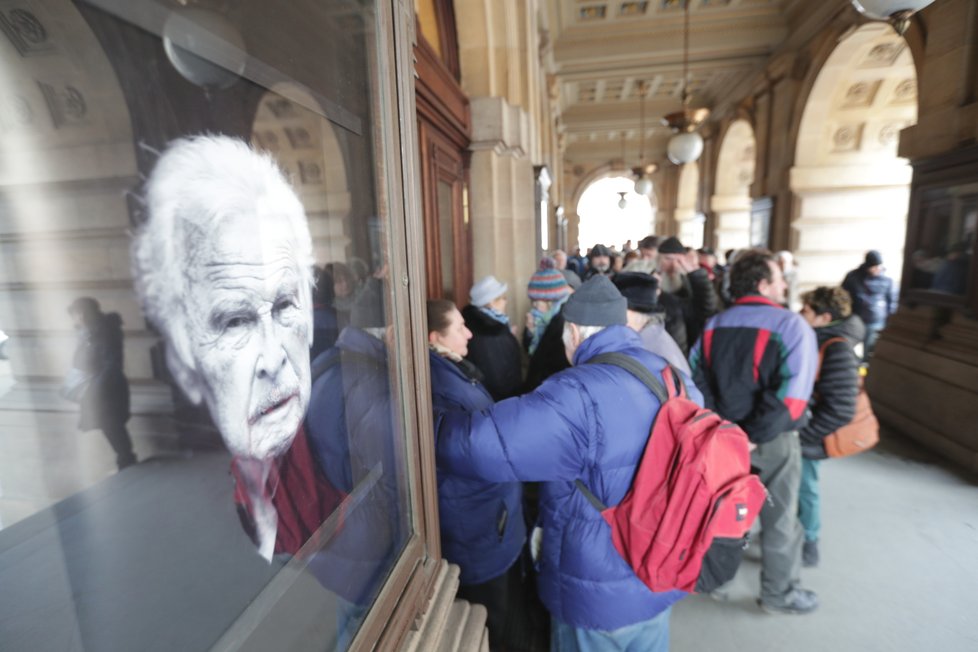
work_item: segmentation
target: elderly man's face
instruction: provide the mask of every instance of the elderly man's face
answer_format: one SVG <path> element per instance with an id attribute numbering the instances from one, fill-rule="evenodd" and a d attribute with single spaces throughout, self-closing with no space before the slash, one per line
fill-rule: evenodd
<path id="1" fill-rule="evenodd" d="M 261 459 L 280 455 L 288 449 L 306 412 L 310 394 L 309 346 L 310 342 L 309 295 L 299 269 L 290 228 L 280 219 L 239 216 L 228 218 L 193 245 L 187 271 L 190 290 L 185 307 L 198 397 L 206 404 L 228 448 L 234 455 Z"/>

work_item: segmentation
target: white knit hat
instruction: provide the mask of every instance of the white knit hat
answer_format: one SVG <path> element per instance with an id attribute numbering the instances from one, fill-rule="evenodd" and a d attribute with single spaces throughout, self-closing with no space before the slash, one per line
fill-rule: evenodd
<path id="1" fill-rule="evenodd" d="M 492 301 L 506 293 L 508 289 L 508 285 L 499 281 L 494 276 L 490 275 L 481 279 L 474 284 L 470 291 L 470 300 L 473 306 L 486 306 Z"/>

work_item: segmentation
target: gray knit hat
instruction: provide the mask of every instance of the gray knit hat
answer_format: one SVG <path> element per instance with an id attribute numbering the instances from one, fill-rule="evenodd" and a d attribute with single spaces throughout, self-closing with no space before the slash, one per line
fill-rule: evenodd
<path id="1" fill-rule="evenodd" d="M 489 276 L 484 277 L 474 284 L 470 291 L 470 300 L 472 305 L 477 306 L 485 306 L 497 298 L 505 294 L 508 289 L 508 285 L 500 281 L 490 274 Z"/>
<path id="2" fill-rule="evenodd" d="M 563 315 L 566 321 L 582 326 L 596 326 L 623 325 L 627 324 L 627 300 L 607 277 L 603 275 L 597 275 L 584 282 L 580 287 L 566 302 L 563 309 Z"/>

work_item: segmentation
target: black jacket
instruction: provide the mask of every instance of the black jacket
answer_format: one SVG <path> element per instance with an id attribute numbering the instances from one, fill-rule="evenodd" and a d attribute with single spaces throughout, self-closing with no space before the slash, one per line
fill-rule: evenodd
<path id="1" fill-rule="evenodd" d="M 701 268 L 693 271 L 683 276 L 683 288 L 671 294 L 681 302 L 687 342 L 695 342 L 703 332 L 706 321 L 719 311 L 719 298 L 706 270 Z M 681 348 L 686 352 L 686 348 L 680 344 Z"/>
<path id="2" fill-rule="evenodd" d="M 824 437 L 850 422 L 855 414 L 859 379 L 858 360 L 853 351 L 853 345 L 862 341 L 866 329 L 859 317 L 854 314 L 846 319 L 815 329 L 819 347 L 832 338 L 842 337 L 846 340 L 833 342 L 826 347 L 809 406 L 811 416 L 807 424 L 799 432 L 803 455 L 810 459 L 823 459 L 827 457 L 823 442 Z"/>
<path id="3" fill-rule="evenodd" d="M 660 306 L 664 309 L 666 316 L 665 325 L 665 329 L 678 345 L 684 356 L 688 356 L 689 352 L 690 341 L 687 337 L 686 325 L 683 312 L 683 304 L 680 298 L 673 294 L 662 292 L 658 300 Z"/>
<path id="4" fill-rule="evenodd" d="M 554 315 L 544 332 L 536 350 L 530 359 L 524 388 L 525 392 L 533 391 L 549 377 L 571 366 L 567 359 L 563 339 L 564 320 L 562 307 L 558 314 Z"/>
<path id="5" fill-rule="evenodd" d="M 509 326 L 491 318 L 474 305 L 468 305 L 462 311 L 466 327 L 474 334 L 468 345 L 468 354 L 465 358 L 477 367 L 484 377 L 483 383 L 495 402 L 519 394 L 523 383 L 522 372 L 522 358 L 520 343 L 510 330 Z"/>

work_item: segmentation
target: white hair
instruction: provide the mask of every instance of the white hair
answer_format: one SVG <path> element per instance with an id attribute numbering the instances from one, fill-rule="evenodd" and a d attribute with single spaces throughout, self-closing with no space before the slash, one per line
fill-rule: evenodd
<path id="1" fill-rule="evenodd" d="M 629 320 L 637 326 L 636 330 L 640 331 L 650 324 L 655 325 L 663 324 L 665 321 L 665 313 L 661 311 L 649 312 L 643 312 L 629 309 L 628 314 Z"/>
<path id="2" fill-rule="evenodd" d="M 586 326 L 574 324 L 577 326 L 579 334 L 581 338 L 581 342 L 605 329 L 605 326 Z M 565 322 L 562 334 L 562 340 L 566 348 L 571 348 L 573 344 L 571 338 L 572 337 L 570 328 L 571 322 L 565 320 Z"/>
<path id="3" fill-rule="evenodd" d="M 308 333 L 312 333 L 311 289 L 314 284 L 312 243 L 303 205 L 273 159 L 267 154 L 257 152 L 240 139 L 217 135 L 204 135 L 174 140 L 158 160 L 145 186 L 146 220 L 135 232 L 131 246 L 131 263 L 135 287 L 147 318 L 166 338 L 183 363 L 192 365 L 189 340 L 184 323 L 186 319 L 182 298 L 190 289 L 185 275 L 178 272 L 186 267 L 194 244 L 202 238 L 212 237 L 215 226 L 233 216 L 272 217 L 291 227 L 300 279 L 300 296 L 308 324 Z"/>

